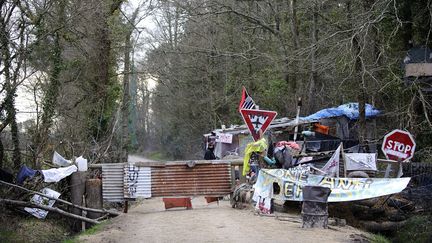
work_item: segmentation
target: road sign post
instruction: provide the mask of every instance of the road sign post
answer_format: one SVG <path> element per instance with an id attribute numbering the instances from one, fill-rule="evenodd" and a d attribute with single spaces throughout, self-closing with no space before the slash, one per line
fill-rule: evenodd
<path id="1" fill-rule="evenodd" d="M 383 142 L 382 146 L 382 150 L 387 159 L 397 161 L 407 162 L 413 157 L 415 150 L 416 145 L 415 141 L 410 133 L 402 130 L 396 129 L 386 135 Z"/>

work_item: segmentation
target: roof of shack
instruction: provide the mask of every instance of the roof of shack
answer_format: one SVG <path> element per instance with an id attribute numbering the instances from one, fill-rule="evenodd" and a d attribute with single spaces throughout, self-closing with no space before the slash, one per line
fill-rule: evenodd
<path id="1" fill-rule="evenodd" d="M 355 120 L 359 118 L 359 108 L 358 103 L 347 103 L 337 107 L 333 107 L 320 110 L 308 116 L 299 118 L 298 122 L 296 122 L 296 119 L 290 119 L 285 117 L 273 120 L 269 127 L 269 130 L 281 128 L 293 128 L 298 125 L 308 124 L 318 122 L 322 119 L 327 118 L 334 118 L 344 116 L 351 120 Z M 232 125 L 228 128 L 222 129 L 216 129 L 212 132 L 219 133 L 229 133 L 234 135 L 241 134 L 248 134 L 249 131 L 245 123 L 241 125 Z M 366 104 L 366 118 L 373 118 L 381 114 L 381 111 L 369 104 Z M 210 135 L 210 133 L 204 134 L 204 137 Z"/>

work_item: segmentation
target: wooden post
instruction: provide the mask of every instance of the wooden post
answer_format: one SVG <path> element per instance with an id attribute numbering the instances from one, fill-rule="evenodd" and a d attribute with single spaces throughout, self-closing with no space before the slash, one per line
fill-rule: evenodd
<path id="1" fill-rule="evenodd" d="M 81 223 L 81 230 L 83 233 L 86 229 L 86 224 L 83 220 Z M 83 200 L 82 206 L 86 206 L 85 197 L 85 195 L 82 196 L 82 202 Z M 85 217 L 86 217 L 87 213 L 85 210 L 82 210 L 82 216 Z"/>
<path id="2" fill-rule="evenodd" d="M 384 178 L 388 178 L 391 171 L 392 163 L 388 163 L 385 173 Z"/>
<path id="3" fill-rule="evenodd" d="M 297 140 L 298 130 L 298 125 L 300 112 L 302 104 L 302 98 L 300 97 L 298 98 L 297 109 L 295 122 L 294 135 L 293 140 L 295 141 Z"/>
<path id="4" fill-rule="evenodd" d="M 344 176 L 346 179 L 347 175 L 346 162 L 344 154 L 343 145 L 342 141 L 340 145 L 341 147 L 341 156 L 343 160 L 344 170 Z M 337 172 L 337 176 L 339 179 L 339 168 Z"/>
<path id="5" fill-rule="evenodd" d="M 86 180 L 86 189 L 85 187 L 86 193 L 86 199 L 87 207 L 89 207 L 98 209 L 102 209 L 103 205 L 102 194 L 102 181 L 99 179 L 90 179 Z M 102 216 L 102 213 L 92 212 L 87 212 L 88 217 L 92 219 L 94 219 L 98 218 Z"/>
<path id="6" fill-rule="evenodd" d="M 124 213 L 128 213 L 128 200 L 125 200 L 124 207 Z"/>
<path id="7" fill-rule="evenodd" d="M 398 160 L 399 168 L 398 173 L 396 177 L 396 178 L 400 178 L 403 174 L 402 162 L 400 158 Z"/>
<path id="8" fill-rule="evenodd" d="M 83 201 L 83 196 L 85 192 L 85 182 L 87 174 L 87 172 L 81 172 L 77 171 L 79 172 L 74 172 L 71 176 L 70 184 L 71 190 L 71 202 L 76 205 L 82 205 Z M 73 226 L 74 230 L 79 231 L 81 227 L 79 226 L 81 226 L 79 221 L 74 221 Z M 76 215 L 82 215 L 82 213 L 81 209 L 76 208 L 72 208 L 72 213 Z"/>

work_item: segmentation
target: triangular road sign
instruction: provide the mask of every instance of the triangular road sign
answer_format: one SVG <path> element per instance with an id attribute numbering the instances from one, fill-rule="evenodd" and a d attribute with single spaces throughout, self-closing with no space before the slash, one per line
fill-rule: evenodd
<path id="1" fill-rule="evenodd" d="M 274 111 L 258 110 L 256 110 L 242 109 L 241 112 L 243 118 L 255 142 L 256 141 L 260 139 L 260 131 L 261 131 L 263 135 L 267 129 L 278 113 Z"/>

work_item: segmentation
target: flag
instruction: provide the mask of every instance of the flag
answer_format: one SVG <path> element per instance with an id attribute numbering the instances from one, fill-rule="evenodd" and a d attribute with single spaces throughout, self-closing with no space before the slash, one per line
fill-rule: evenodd
<path id="1" fill-rule="evenodd" d="M 336 150 L 333 155 L 326 164 L 325 164 L 321 170 L 325 172 L 327 176 L 336 177 L 334 176 L 338 177 L 339 175 L 339 169 L 340 153 L 342 145 L 342 142 L 341 144 Z"/>
<path id="2" fill-rule="evenodd" d="M 346 170 L 360 170 L 367 171 L 365 170 L 371 171 L 375 171 L 377 170 L 376 163 L 376 154 L 374 153 L 343 153 L 343 158 L 345 162 L 346 166 Z"/>
<path id="3" fill-rule="evenodd" d="M 244 86 L 242 92 L 242 97 L 238 108 L 239 112 L 243 109 L 256 109 L 256 105 L 252 98 L 249 96 Z"/>

